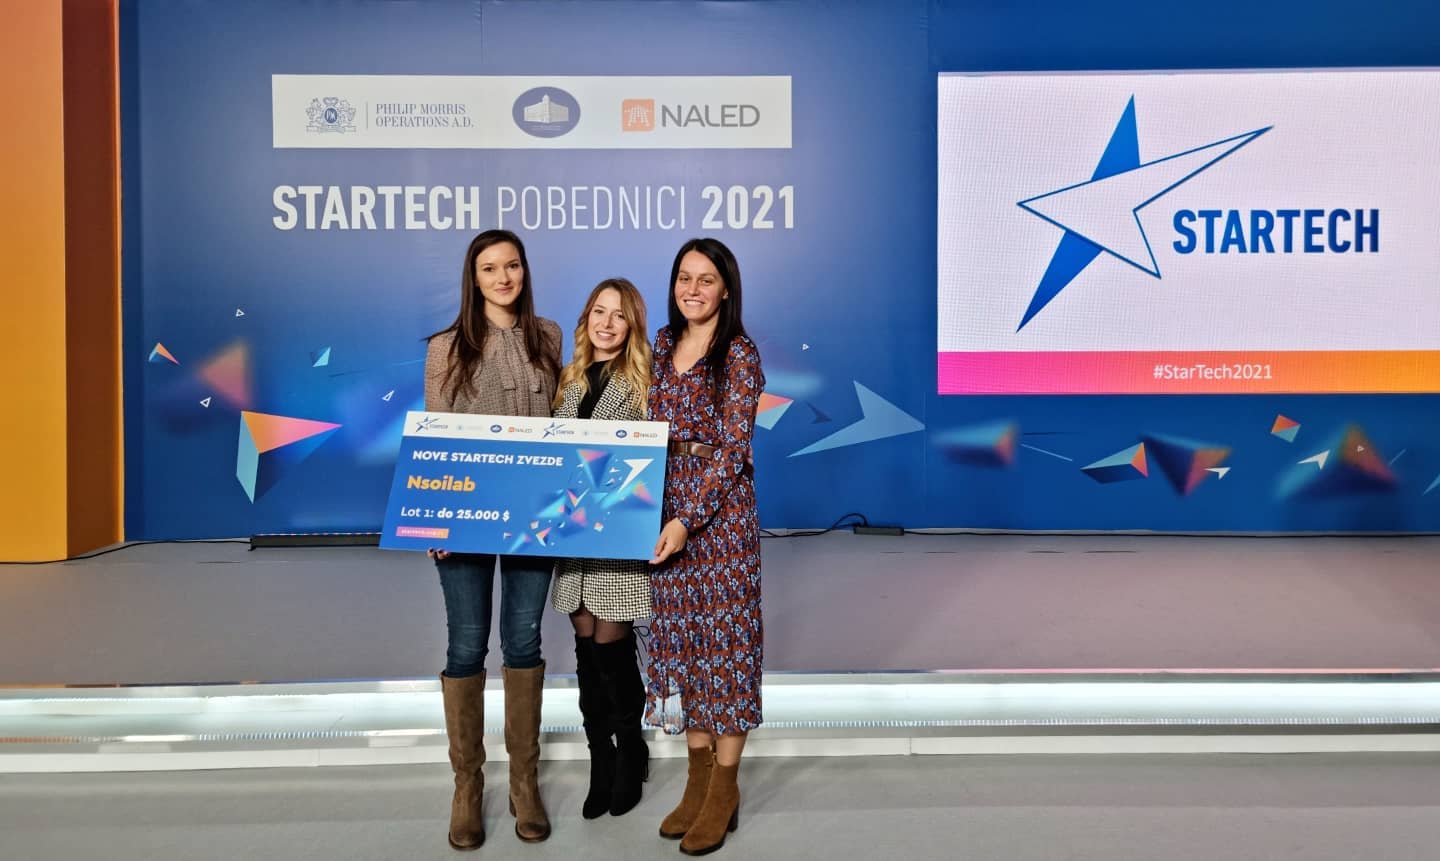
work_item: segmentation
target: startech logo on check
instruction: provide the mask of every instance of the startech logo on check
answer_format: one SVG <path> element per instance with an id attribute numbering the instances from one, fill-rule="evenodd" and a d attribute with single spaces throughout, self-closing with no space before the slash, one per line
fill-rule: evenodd
<path id="1" fill-rule="evenodd" d="M 649 447 L 664 445 L 668 437 L 668 424 L 661 422 L 628 422 L 597 420 L 561 420 L 541 417 L 495 416 L 412 411 L 407 413 L 404 435 L 410 437 L 443 438 L 507 441 L 574 447 L 595 443 L 618 443 Z"/>

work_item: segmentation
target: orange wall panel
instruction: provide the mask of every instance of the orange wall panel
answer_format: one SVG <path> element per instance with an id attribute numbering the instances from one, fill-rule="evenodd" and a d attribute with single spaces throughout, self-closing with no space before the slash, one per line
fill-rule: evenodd
<path id="1" fill-rule="evenodd" d="M 0 160 L 7 177 L 0 185 L 0 236 L 5 251 L 0 257 L 0 281 L 4 291 L 0 309 L 0 473 L 0 560 L 19 560 L 61 557 L 67 552 L 66 377 L 66 320 L 62 10 L 59 2 L 11 3 L 0 31 L 0 98 L 10 117 L 25 117 L 0 134 Z"/>

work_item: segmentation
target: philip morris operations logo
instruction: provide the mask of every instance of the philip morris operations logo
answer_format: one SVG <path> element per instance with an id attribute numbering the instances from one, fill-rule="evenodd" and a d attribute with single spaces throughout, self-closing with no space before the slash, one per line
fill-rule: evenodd
<path id="1" fill-rule="evenodd" d="M 529 135 L 542 138 L 553 138 L 561 136 L 573 130 L 580 120 L 581 114 L 580 106 L 574 97 L 564 90 L 553 87 L 538 87 L 526 91 L 517 98 L 512 108 L 512 116 L 517 126 Z"/>
<path id="2" fill-rule="evenodd" d="M 332 96 L 313 99 L 306 111 L 309 121 L 306 132 L 315 133 L 348 133 L 356 131 L 354 120 L 356 111 L 347 100 Z"/>
<path id="3" fill-rule="evenodd" d="M 654 99 L 623 99 L 621 109 L 621 127 L 623 132 L 645 132 L 652 131 L 655 126 L 655 108 Z"/>
<path id="4" fill-rule="evenodd" d="M 1113 256 L 1158 279 L 1162 276 L 1138 212 L 1273 128 L 1268 126 L 1221 139 L 1141 164 L 1133 95 L 1119 120 L 1090 180 L 1019 201 L 1017 205 L 1065 231 L 1016 331 L 1022 328 L 1103 252 Z M 1176 224 L 1179 228 L 1181 213 L 1177 213 Z"/>

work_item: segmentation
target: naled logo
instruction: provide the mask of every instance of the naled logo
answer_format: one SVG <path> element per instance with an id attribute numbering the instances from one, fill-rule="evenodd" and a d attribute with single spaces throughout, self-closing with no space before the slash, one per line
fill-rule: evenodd
<path id="1" fill-rule="evenodd" d="M 581 117 L 580 106 L 574 97 L 564 90 L 553 87 L 538 87 L 526 91 L 517 98 L 512 107 L 512 118 L 520 129 L 530 135 L 542 138 L 554 138 L 564 135 L 575 128 Z"/>
<path id="2" fill-rule="evenodd" d="M 653 99 L 623 99 L 621 113 L 622 132 L 644 132 L 653 131 L 655 124 L 655 105 Z"/>
<path id="3" fill-rule="evenodd" d="M 443 429 L 445 426 L 438 424 L 438 418 L 426 416 L 417 422 L 415 432 L 420 432 L 433 429 Z"/>
<path id="4" fill-rule="evenodd" d="M 309 120 L 307 131 L 313 133 L 347 133 L 357 131 L 353 121 L 357 111 L 346 100 L 331 96 L 313 99 L 306 111 Z"/>
<path id="5" fill-rule="evenodd" d="M 621 131 L 626 132 L 649 132 L 657 128 L 750 128 L 758 125 L 762 118 L 758 105 L 737 103 L 663 103 L 657 108 L 654 98 L 626 98 L 621 102 Z"/>

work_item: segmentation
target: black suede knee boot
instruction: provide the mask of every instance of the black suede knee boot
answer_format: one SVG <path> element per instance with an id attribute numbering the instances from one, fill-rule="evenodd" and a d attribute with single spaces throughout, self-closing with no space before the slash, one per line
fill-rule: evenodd
<path id="1" fill-rule="evenodd" d="M 611 705 L 609 691 L 597 661 L 596 646 L 592 638 L 576 635 L 575 646 L 580 709 L 590 755 L 590 780 L 587 795 L 583 803 L 582 814 L 585 819 L 599 818 L 611 809 L 617 749 L 612 741 Z"/>
<path id="2" fill-rule="evenodd" d="M 610 727 L 616 739 L 616 753 L 614 775 L 611 794 L 610 814 L 619 816 L 633 809 L 641 799 L 643 782 L 648 779 L 649 755 L 642 728 L 645 699 L 645 690 L 637 660 L 635 635 L 632 629 L 622 641 L 595 645 L 598 662 L 610 700 Z"/>

